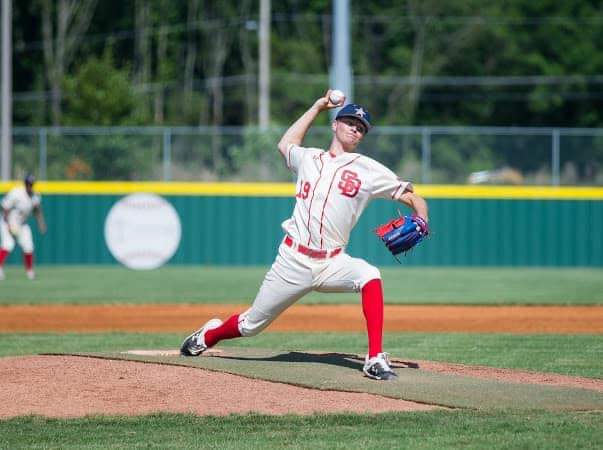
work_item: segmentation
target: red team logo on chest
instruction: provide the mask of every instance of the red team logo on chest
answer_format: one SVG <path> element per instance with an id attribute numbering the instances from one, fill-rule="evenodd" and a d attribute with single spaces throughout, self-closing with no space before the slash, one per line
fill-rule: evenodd
<path id="1" fill-rule="evenodd" d="M 340 181 L 338 187 L 341 191 L 342 195 L 353 198 L 357 195 L 360 189 L 361 184 L 361 180 L 358 178 L 358 174 L 350 170 L 347 169 L 342 172 Z"/>

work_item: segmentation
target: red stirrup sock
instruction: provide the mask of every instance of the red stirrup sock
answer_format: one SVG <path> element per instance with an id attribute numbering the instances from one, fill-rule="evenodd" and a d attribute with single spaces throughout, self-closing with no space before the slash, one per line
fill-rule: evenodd
<path id="1" fill-rule="evenodd" d="M 374 279 L 366 283 L 362 290 L 362 300 L 363 312 L 366 320 L 369 348 L 369 359 L 382 352 L 383 316 L 383 301 L 382 284 L 380 279 Z"/>
<path id="2" fill-rule="evenodd" d="M 239 314 L 232 316 L 225 322 L 219 327 L 212 330 L 207 331 L 204 336 L 205 343 L 207 347 L 212 347 L 222 340 L 227 339 L 231 339 L 241 337 L 241 334 L 238 326 L 239 318 Z"/>
<path id="3" fill-rule="evenodd" d="M 24 253 L 23 256 L 24 265 L 26 270 L 32 270 L 33 264 L 33 254 L 31 253 Z"/>
<path id="4" fill-rule="evenodd" d="M 4 263 L 9 253 L 8 251 L 4 249 L 0 249 L 0 265 L 1 267 Z"/>

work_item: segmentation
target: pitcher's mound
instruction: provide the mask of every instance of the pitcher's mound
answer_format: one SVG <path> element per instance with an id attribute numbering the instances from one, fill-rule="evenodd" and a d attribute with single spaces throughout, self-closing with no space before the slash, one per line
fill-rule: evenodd
<path id="1" fill-rule="evenodd" d="M 135 349 L 122 352 L 123 354 L 127 354 L 143 356 L 179 356 L 180 354 L 179 350 L 149 350 L 143 349 L 137 350 Z M 207 349 L 203 354 L 203 356 L 213 356 L 222 354 L 223 352 L 222 350 L 212 349 Z"/>
<path id="2" fill-rule="evenodd" d="M 415 411 L 436 409 L 432 406 L 368 394 L 316 390 L 205 370 L 197 368 L 72 356 L 27 356 L 0 358 L 0 419 L 33 414 L 51 417 L 82 417 L 88 415 L 142 415 L 158 412 L 189 413 L 219 416 L 231 414 L 257 413 L 274 415 L 352 412 L 359 413 L 378 413 L 390 411 Z"/>

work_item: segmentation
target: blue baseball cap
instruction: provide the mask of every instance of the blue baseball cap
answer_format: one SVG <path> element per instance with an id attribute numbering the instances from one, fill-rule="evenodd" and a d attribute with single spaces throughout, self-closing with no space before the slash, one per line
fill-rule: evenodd
<path id="1" fill-rule="evenodd" d="M 342 108 L 337 114 L 335 119 L 337 120 L 344 117 L 348 117 L 355 118 L 361 121 L 365 126 L 368 132 L 371 128 L 371 117 L 368 110 L 357 104 L 351 103 Z"/>
<path id="2" fill-rule="evenodd" d="M 24 179 L 24 183 L 29 185 L 33 185 L 35 182 L 35 177 L 31 174 L 27 174 Z"/>

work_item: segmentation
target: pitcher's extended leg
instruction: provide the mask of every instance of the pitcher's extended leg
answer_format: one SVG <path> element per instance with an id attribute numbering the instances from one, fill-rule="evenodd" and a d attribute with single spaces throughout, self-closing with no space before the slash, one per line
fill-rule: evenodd
<path id="1" fill-rule="evenodd" d="M 366 322 L 368 338 L 368 351 L 369 359 L 382 352 L 383 320 L 383 301 L 382 284 L 380 279 L 374 279 L 366 283 L 362 290 L 362 303 L 363 311 Z"/>
<path id="2" fill-rule="evenodd" d="M 296 257 L 288 246 L 281 245 L 275 262 L 267 273 L 253 303 L 249 309 L 242 313 L 233 315 L 224 323 L 218 319 L 212 319 L 197 331 L 186 338 L 181 347 L 181 354 L 185 356 L 196 356 L 225 339 L 254 336 L 264 329 L 286 309 L 311 290 L 311 270 L 306 263 Z"/>

